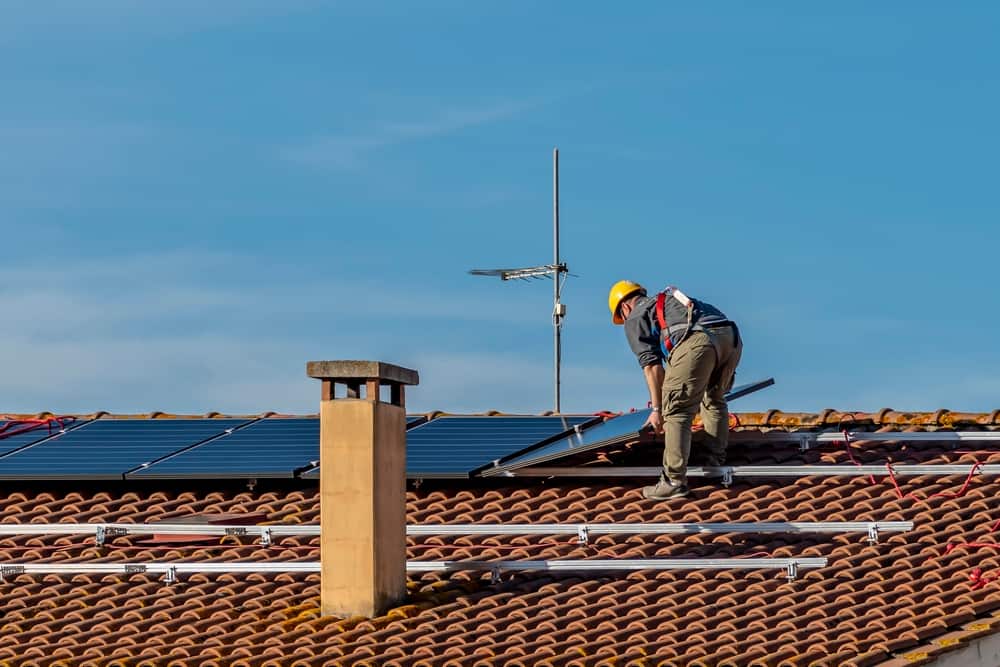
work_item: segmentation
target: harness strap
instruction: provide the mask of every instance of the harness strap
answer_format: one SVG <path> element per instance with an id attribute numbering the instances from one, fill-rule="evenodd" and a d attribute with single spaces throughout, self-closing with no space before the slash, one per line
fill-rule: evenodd
<path id="1" fill-rule="evenodd" d="M 678 300 L 687 310 L 687 323 L 684 327 L 689 331 L 691 328 L 694 302 L 675 287 L 669 287 L 657 295 L 656 308 L 656 314 L 660 330 L 665 334 L 661 339 L 668 356 L 674 347 L 670 334 L 670 329 L 667 325 L 664 312 L 666 299 L 668 294 Z"/>
<path id="2" fill-rule="evenodd" d="M 666 295 L 664 291 L 657 294 L 656 307 L 656 314 L 661 333 L 667 331 L 664 312 L 665 300 Z M 673 346 L 668 336 L 665 337 L 661 334 L 661 339 L 668 355 L 672 350 Z"/>
<path id="3" fill-rule="evenodd" d="M 717 354 L 717 359 L 722 359 L 722 351 L 718 340 L 711 328 L 693 322 L 695 307 L 695 303 L 677 288 L 672 286 L 657 294 L 656 307 L 656 314 L 661 333 L 661 346 L 668 357 L 675 346 L 671 339 L 671 334 L 675 331 L 684 330 L 682 342 L 691 331 L 702 331 L 707 335 Z M 668 296 L 675 298 L 687 309 L 687 324 L 668 327 L 665 318 L 665 303 Z M 740 341 L 739 330 L 734 322 L 729 321 L 725 323 L 731 326 L 734 334 L 734 345 L 738 346 Z"/>

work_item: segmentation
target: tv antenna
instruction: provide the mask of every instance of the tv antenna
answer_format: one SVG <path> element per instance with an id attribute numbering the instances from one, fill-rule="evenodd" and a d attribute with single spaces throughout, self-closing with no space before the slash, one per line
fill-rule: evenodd
<path id="1" fill-rule="evenodd" d="M 554 337 L 554 409 L 556 413 L 561 412 L 561 329 L 566 313 L 566 305 L 561 303 L 561 291 L 569 274 L 567 264 L 560 262 L 559 241 L 559 155 L 558 148 L 553 148 L 553 264 L 523 268 L 505 269 L 474 269 L 468 272 L 472 275 L 498 277 L 503 281 L 516 280 L 536 280 L 550 277 L 553 281 L 554 301 L 552 317 Z"/>

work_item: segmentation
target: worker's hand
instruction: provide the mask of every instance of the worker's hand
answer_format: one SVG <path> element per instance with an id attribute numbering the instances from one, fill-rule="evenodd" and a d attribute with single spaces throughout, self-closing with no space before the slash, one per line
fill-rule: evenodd
<path id="1" fill-rule="evenodd" d="M 642 428 L 648 426 L 657 434 L 663 434 L 663 418 L 661 413 L 657 410 L 653 410 L 650 414 Z"/>

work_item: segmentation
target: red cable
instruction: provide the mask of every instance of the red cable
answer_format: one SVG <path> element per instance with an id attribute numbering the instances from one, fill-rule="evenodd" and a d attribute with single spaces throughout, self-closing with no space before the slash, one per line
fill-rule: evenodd
<path id="1" fill-rule="evenodd" d="M 972 466 L 963 485 L 958 492 L 945 491 L 932 494 L 926 498 L 921 498 L 913 493 L 904 494 L 901 489 L 896 478 L 895 473 L 890 463 L 885 464 L 889 476 L 897 495 L 900 500 L 907 498 L 926 504 L 928 499 L 939 497 L 952 499 L 964 496 L 975 474 L 982 468 L 983 464 L 977 460 Z M 996 524 L 1000 527 L 1000 521 Z"/>
<path id="2" fill-rule="evenodd" d="M 730 413 L 728 421 L 729 430 L 733 430 L 742 426 L 737 415 L 733 413 Z M 704 428 L 704 424 L 692 425 L 692 432 L 701 432 Z"/>
<path id="3" fill-rule="evenodd" d="M 980 461 L 976 461 L 972 466 L 963 484 L 957 492 L 946 491 L 934 493 L 925 498 L 921 498 L 914 493 L 903 493 L 890 462 L 885 464 L 888 476 L 899 500 L 909 498 L 915 501 L 929 506 L 928 500 L 932 498 L 944 498 L 953 499 L 963 497 L 975 475 L 983 465 Z M 963 547 L 976 549 L 981 548 L 1000 549 L 1000 543 L 990 542 L 962 542 L 958 543 L 950 543 L 945 546 L 942 556 L 949 554 L 956 548 Z M 990 583 L 1000 580 L 998 576 L 982 576 L 982 568 L 976 568 L 969 574 L 971 590 L 977 590 L 984 587 Z M 991 533 L 996 532 L 1000 527 L 1000 519 L 987 531 Z"/>
<path id="4" fill-rule="evenodd" d="M 861 463 L 857 461 L 853 454 L 851 447 L 851 438 L 848 430 L 845 428 L 841 430 L 844 437 L 845 450 L 851 463 L 858 467 L 861 467 Z M 871 485 L 875 485 L 877 483 L 873 475 L 869 475 L 869 481 Z"/>
<path id="5" fill-rule="evenodd" d="M 62 430 L 64 420 L 70 420 L 76 418 L 68 417 L 55 417 L 43 419 L 11 419 L 7 416 L 5 425 L 0 426 L 0 439 L 11 437 L 34 430 L 43 426 L 47 426 L 50 434 L 55 423 Z"/>
<path id="6" fill-rule="evenodd" d="M 997 581 L 1000 577 L 996 576 L 983 576 L 982 569 L 977 567 L 978 568 L 973 569 L 969 576 L 971 590 L 977 590 L 983 588 L 988 584 Z"/>

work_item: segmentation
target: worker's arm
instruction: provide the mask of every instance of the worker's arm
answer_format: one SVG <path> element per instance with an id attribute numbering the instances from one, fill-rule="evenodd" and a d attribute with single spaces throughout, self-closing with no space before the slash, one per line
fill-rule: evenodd
<path id="1" fill-rule="evenodd" d="M 663 367 L 658 361 L 657 363 L 642 367 L 650 397 L 650 404 L 653 409 L 644 425 L 648 425 L 652 427 L 656 433 L 661 433 L 663 429 L 663 420 L 661 412 L 662 387 L 665 375 Z"/>
<path id="2" fill-rule="evenodd" d="M 650 405 L 657 409 L 651 413 L 645 425 L 652 426 L 657 433 L 662 432 L 662 416 L 658 410 L 661 406 L 661 395 L 664 378 L 663 357 L 658 333 L 654 328 L 652 320 L 653 314 L 650 310 L 655 301 L 644 297 L 638 303 L 624 324 L 624 331 L 630 347 L 635 354 L 645 377 L 650 399 Z"/>

